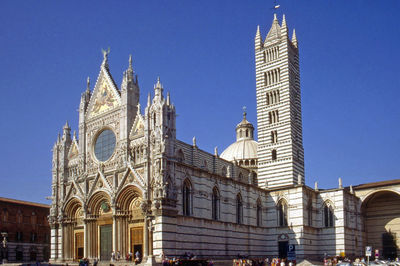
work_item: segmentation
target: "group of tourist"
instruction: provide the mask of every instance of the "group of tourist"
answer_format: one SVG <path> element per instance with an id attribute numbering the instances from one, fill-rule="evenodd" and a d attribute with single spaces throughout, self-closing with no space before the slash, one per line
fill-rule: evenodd
<path id="1" fill-rule="evenodd" d="M 133 259 L 133 255 L 131 251 L 130 251 L 126 254 L 125 259 L 127 261 L 134 261 L 136 265 L 140 263 L 142 259 L 141 260 L 141 255 L 139 251 L 136 251 L 135 256 Z M 111 262 L 121 261 L 121 255 L 120 251 L 117 251 L 115 254 L 114 250 L 111 254 Z"/>
<path id="2" fill-rule="evenodd" d="M 285 259 L 276 258 L 272 258 L 271 261 L 269 258 L 261 259 L 250 259 L 240 258 L 238 259 L 234 259 L 233 262 L 233 266 L 292 266 L 296 265 L 295 261 L 289 261 Z"/>

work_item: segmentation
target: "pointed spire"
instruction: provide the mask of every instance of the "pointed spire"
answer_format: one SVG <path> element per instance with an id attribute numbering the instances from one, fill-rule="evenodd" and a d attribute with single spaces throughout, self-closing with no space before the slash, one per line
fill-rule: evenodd
<path id="1" fill-rule="evenodd" d="M 343 188 L 342 180 L 343 179 L 339 177 L 338 180 L 338 186 L 340 189 Z"/>
<path id="2" fill-rule="evenodd" d="M 69 141 L 71 136 L 70 133 L 71 129 L 68 123 L 68 121 L 66 121 L 66 123 L 63 128 L 63 140 L 68 140 L 69 138 Z"/>
<path id="3" fill-rule="evenodd" d="M 57 142 L 58 143 L 60 143 L 61 139 L 61 137 L 60 133 L 58 133 Z"/>
<path id="4" fill-rule="evenodd" d="M 284 35 L 288 36 L 288 30 L 286 22 L 285 14 L 283 14 L 282 24 L 281 28 L 282 32 L 282 35 Z"/>
<path id="5" fill-rule="evenodd" d="M 77 140 L 76 132 L 74 129 L 73 134 L 73 140 Z"/>
<path id="6" fill-rule="evenodd" d="M 137 105 L 137 113 L 140 114 L 141 114 L 141 106 L 139 102 Z"/>
<path id="7" fill-rule="evenodd" d="M 318 191 L 318 182 L 316 181 L 314 186 L 314 190 L 317 191 Z"/>
<path id="8" fill-rule="evenodd" d="M 87 80 L 87 85 L 86 92 L 89 92 L 90 94 L 90 78 L 88 75 Z"/>
<path id="9" fill-rule="evenodd" d="M 218 149 L 217 145 L 214 149 L 214 154 L 217 158 L 218 156 Z"/>
<path id="10" fill-rule="evenodd" d="M 255 38 L 255 48 L 256 50 L 261 49 L 262 45 L 262 40 L 260 32 L 260 27 L 258 24 Z"/>
<path id="11" fill-rule="evenodd" d="M 298 47 L 298 43 L 296 35 L 295 29 L 293 29 L 292 40 L 292 44 L 297 48 Z"/>
<path id="12" fill-rule="evenodd" d="M 129 69 L 133 69 L 132 64 L 132 56 L 130 53 L 129 58 Z"/>
<path id="13" fill-rule="evenodd" d="M 272 41 L 276 40 L 281 38 L 281 27 L 277 18 L 276 14 L 274 14 L 274 18 L 270 29 L 267 35 L 265 42 Z"/>
<path id="14" fill-rule="evenodd" d="M 354 191 L 352 185 L 350 185 L 350 193 L 353 194 L 354 194 Z"/>
<path id="15" fill-rule="evenodd" d="M 161 97 L 162 99 L 163 95 L 163 87 L 160 81 L 160 77 L 157 78 L 157 82 L 154 86 L 155 93 L 155 97 Z"/>
<path id="16" fill-rule="evenodd" d="M 167 95 L 167 104 L 169 107 L 170 103 L 170 92 L 168 92 Z"/>
<path id="17" fill-rule="evenodd" d="M 68 123 L 68 121 L 66 121 L 66 123 L 63 128 L 64 129 L 70 129 L 70 127 Z"/>
<path id="18" fill-rule="evenodd" d="M 150 106 L 151 102 L 151 95 L 149 91 L 147 101 L 147 106 Z"/>

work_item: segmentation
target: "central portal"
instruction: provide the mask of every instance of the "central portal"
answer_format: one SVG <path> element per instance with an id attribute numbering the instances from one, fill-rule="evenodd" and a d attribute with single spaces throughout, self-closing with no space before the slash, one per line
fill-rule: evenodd
<path id="1" fill-rule="evenodd" d="M 100 260 L 104 260 L 102 261 L 108 260 L 108 262 L 111 258 L 112 248 L 112 225 L 102 225 L 104 226 L 100 226 Z"/>
<path id="2" fill-rule="evenodd" d="M 132 227 L 130 231 L 131 237 L 131 250 L 133 253 L 134 256 L 138 250 L 140 254 L 141 259 L 143 256 L 143 227 L 141 226 L 139 227 Z"/>

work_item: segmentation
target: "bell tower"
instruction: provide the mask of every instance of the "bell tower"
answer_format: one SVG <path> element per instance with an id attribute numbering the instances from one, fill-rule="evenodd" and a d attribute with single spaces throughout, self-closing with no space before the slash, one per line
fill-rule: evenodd
<path id="1" fill-rule="evenodd" d="M 298 44 L 294 29 L 291 41 L 289 38 L 285 15 L 280 26 L 275 13 L 271 28 L 263 42 L 259 26 L 258 26 L 255 38 L 255 59 L 256 81 L 257 107 L 258 145 L 258 185 L 265 188 L 288 186 L 304 183 L 304 153 L 302 139 L 302 128 L 300 82 L 299 63 Z"/>

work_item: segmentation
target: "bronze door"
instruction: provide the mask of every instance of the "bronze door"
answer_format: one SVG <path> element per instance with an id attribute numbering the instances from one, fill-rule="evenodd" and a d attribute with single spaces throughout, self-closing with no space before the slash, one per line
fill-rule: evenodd
<path id="1" fill-rule="evenodd" d="M 111 259 L 112 247 L 112 225 L 102 225 L 104 226 L 100 226 L 100 260 L 109 260 Z"/>

